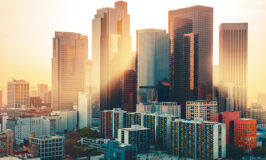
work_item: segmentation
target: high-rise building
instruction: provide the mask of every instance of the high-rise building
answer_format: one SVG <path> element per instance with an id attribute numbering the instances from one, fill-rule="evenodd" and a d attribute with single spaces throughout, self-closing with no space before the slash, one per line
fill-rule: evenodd
<path id="1" fill-rule="evenodd" d="M 99 88 L 98 90 L 100 94 L 100 104 L 101 110 L 112 109 L 112 108 L 121 107 L 123 103 L 123 75 L 125 70 L 129 68 L 130 69 L 132 68 L 131 53 L 132 53 L 131 48 L 130 23 L 130 16 L 127 9 L 127 3 L 123 1 L 117 1 L 114 8 L 106 8 L 98 9 L 96 14 L 92 22 L 92 48 L 93 70 L 94 80 L 95 86 Z"/>
<path id="2" fill-rule="evenodd" d="M 151 133 L 150 142 L 151 145 L 155 145 L 157 140 L 157 134 L 156 130 L 157 132 L 158 120 L 158 116 L 159 116 L 156 112 L 156 114 L 154 113 L 152 114 L 142 114 L 141 122 L 141 126 L 148 128 L 149 128 Z"/>
<path id="3" fill-rule="evenodd" d="M 152 102 L 148 103 L 141 103 L 137 104 L 137 112 L 146 113 L 153 113 L 164 114 L 171 115 L 175 117 L 181 118 L 181 106 L 177 104 L 179 103 L 173 102 Z"/>
<path id="4" fill-rule="evenodd" d="M 186 104 L 186 119 L 191 120 L 193 120 L 197 118 L 201 118 L 205 121 L 213 121 L 213 117 L 215 112 L 216 114 L 218 107 L 217 101 L 209 100 L 195 100 L 193 101 L 187 101 Z"/>
<path id="5" fill-rule="evenodd" d="M 79 92 L 78 99 L 79 99 L 78 102 L 78 111 L 79 117 L 78 115 L 79 121 L 79 128 L 91 127 L 92 123 L 92 108 L 91 99 L 91 95 L 88 93 Z"/>
<path id="6" fill-rule="evenodd" d="M 42 105 L 42 99 L 39 97 L 30 97 L 30 107 L 41 107 Z"/>
<path id="7" fill-rule="evenodd" d="M 125 118 L 124 116 L 125 120 L 124 128 L 131 128 L 132 125 L 139 125 L 143 124 L 141 122 L 142 117 L 142 113 L 138 112 L 128 112 L 127 114 L 126 112 Z"/>
<path id="8" fill-rule="evenodd" d="M 123 110 L 130 112 L 136 112 L 136 103 L 137 99 L 136 92 L 136 71 L 132 70 L 126 70 L 124 73 L 124 88 L 123 95 L 124 93 L 123 100 Z"/>
<path id="9" fill-rule="evenodd" d="M 3 94 L 1 89 L 0 92 L 0 107 L 3 107 Z"/>
<path id="10" fill-rule="evenodd" d="M 52 106 L 53 110 L 57 110 L 72 109 L 73 105 L 78 103 L 78 92 L 85 90 L 86 85 L 88 54 L 88 37 L 78 33 L 64 32 L 55 32 L 55 36 L 53 39 L 53 47 L 52 70 Z"/>
<path id="11" fill-rule="evenodd" d="M 23 80 L 15 80 L 8 82 L 7 87 L 8 92 L 7 93 L 7 104 L 9 108 L 21 108 L 22 106 L 27 107 L 29 106 L 29 82 L 27 82 Z"/>
<path id="12" fill-rule="evenodd" d="M 48 91 L 48 85 L 46 84 L 38 84 L 37 89 L 37 96 L 41 98 L 43 103 L 45 95 Z"/>
<path id="13" fill-rule="evenodd" d="M 220 123 L 208 122 L 203 121 L 199 120 L 191 121 L 177 119 L 171 123 L 171 144 L 170 153 L 179 157 L 197 159 L 202 159 L 209 160 L 221 158 L 226 158 L 226 131 L 225 124 Z"/>
<path id="14" fill-rule="evenodd" d="M 43 99 L 44 103 L 52 104 L 51 103 L 51 91 L 48 91 L 44 96 L 44 101 Z"/>
<path id="15" fill-rule="evenodd" d="M 236 120 L 240 118 L 240 112 L 236 111 L 237 112 L 228 112 L 214 113 L 213 121 L 215 122 L 224 123 L 226 126 L 226 142 L 227 146 L 229 144 L 233 145 L 234 143 L 234 120 Z"/>
<path id="16" fill-rule="evenodd" d="M 40 137 L 36 137 L 32 136 L 31 138 L 30 136 L 30 144 L 32 147 L 36 145 L 38 149 L 38 151 L 37 152 L 40 153 L 35 156 L 37 156 L 44 160 L 49 159 L 63 159 L 64 157 L 65 144 L 64 143 L 64 137 L 62 136 L 52 136 Z M 36 152 L 34 153 L 35 154 L 36 154 Z"/>
<path id="17" fill-rule="evenodd" d="M 138 146 L 137 147 L 137 151 L 139 154 L 144 153 L 145 153 L 149 152 L 150 146 L 151 133 L 149 128 L 142 127 L 138 125 L 134 125 L 130 128 L 124 128 L 118 129 L 118 140 L 120 143 L 128 145 L 129 144 Z"/>
<path id="18" fill-rule="evenodd" d="M 238 120 L 234 120 L 234 144 L 235 146 L 243 148 L 247 152 L 252 152 L 253 149 L 256 148 L 257 144 L 257 125 L 256 120 L 250 119 L 236 119 Z"/>
<path id="19" fill-rule="evenodd" d="M 12 130 L 9 129 L 1 133 L 0 134 L 0 157 L 13 155 L 13 148 L 14 134 Z"/>
<path id="20" fill-rule="evenodd" d="M 233 102 L 233 109 L 229 111 L 241 111 L 241 117 L 246 112 L 247 106 L 247 79 L 248 57 L 248 23 L 224 23 L 220 25 L 219 32 L 219 78 L 221 83 L 231 83 L 233 86 L 233 96 L 232 94 Z"/>
<path id="21" fill-rule="evenodd" d="M 5 113 L 1 113 L 0 116 L 0 132 L 4 132 L 6 129 L 6 125 L 8 117 L 9 118 L 7 114 Z"/>
<path id="22" fill-rule="evenodd" d="M 136 41 L 137 63 L 137 80 L 138 98 L 138 102 L 149 102 L 153 101 L 157 99 L 156 90 L 157 92 L 157 86 L 160 81 L 169 82 L 169 51 L 170 43 L 169 36 L 165 30 L 155 29 L 144 29 L 142 30 L 137 30 L 136 34 L 136 38 L 137 42 Z"/>
<path id="23" fill-rule="evenodd" d="M 183 72 L 177 73 L 176 72 L 183 68 L 180 64 L 183 59 L 181 55 L 182 51 L 182 40 L 185 33 L 193 33 L 198 34 L 198 92 L 198 99 L 203 100 L 208 100 L 212 99 L 212 92 L 213 88 L 212 81 L 213 54 L 213 8 L 204 6 L 197 6 L 199 5 L 175 10 L 168 11 L 168 18 L 169 22 L 168 29 L 170 37 L 171 44 L 170 55 L 171 53 L 170 70 L 170 90 L 175 90 L 177 86 L 181 83 L 177 76 Z M 174 98 L 178 98 L 179 94 L 174 97 Z M 172 74 L 174 70 L 176 74 Z M 181 59 L 177 58 L 181 56 Z M 180 90 L 176 92 L 181 92 Z"/>
<path id="24" fill-rule="evenodd" d="M 257 122 L 257 124 L 266 124 L 266 110 L 262 108 L 248 108 L 246 113 L 246 117 L 248 118 L 255 119 Z"/>
<path id="25" fill-rule="evenodd" d="M 105 110 L 101 112 L 101 124 L 100 129 L 101 127 L 101 133 L 104 138 L 113 139 L 117 138 L 118 134 L 118 129 L 120 128 L 124 128 L 124 118 L 126 114 L 126 111 L 122 110 L 119 108 L 115 108 L 112 110 Z"/>

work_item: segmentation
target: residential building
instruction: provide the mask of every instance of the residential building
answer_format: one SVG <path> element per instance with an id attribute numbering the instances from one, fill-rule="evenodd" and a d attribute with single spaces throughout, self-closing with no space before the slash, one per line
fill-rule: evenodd
<path id="1" fill-rule="evenodd" d="M 255 119 L 257 122 L 257 124 L 266 124 L 266 109 L 265 109 L 261 106 L 262 107 L 257 107 L 253 106 L 252 108 L 248 108 L 246 113 L 246 117 L 251 119 Z"/>
<path id="2" fill-rule="evenodd" d="M 137 104 L 137 112 L 152 113 L 164 114 L 171 115 L 175 117 L 181 118 L 181 105 L 180 105 L 176 102 L 149 102 L 145 103 L 141 103 Z"/>
<path id="3" fill-rule="evenodd" d="M 90 93 L 86 92 L 85 93 L 81 92 L 79 92 L 78 103 L 78 113 L 79 117 L 78 115 L 79 123 L 79 128 L 91 127 L 92 125 L 92 108 L 91 97 Z"/>
<path id="4" fill-rule="evenodd" d="M 130 145 L 136 145 L 137 147 L 137 152 L 138 154 L 145 153 L 149 152 L 150 146 L 151 133 L 149 128 L 142 127 L 138 125 L 132 125 L 132 127 L 130 128 L 124 128 L 118 129 L 118 136 L 117 140 L 120 141 L 118 142 L 126 145 L 132 144 Z"/>
<path id="5" fill-rule="evenodd" d="M 0 132 L 4 132 L 6 129 L 6 125 L 8 117 L 9 116 L 5 113 L 1 113 L 0 116 Z"/>
<path id="6" fill-rule="evenodd" d="M 54 136 L 40 137 L 36 137 L 32 136 L 34 137 L 30 137 L 30 142 L 31 146 L 38 146 L 38 158 L 39 156 L 41 160 L 53 160 L 55 159 L 60 160 L 64 158 L 64 149 L 65 151 L 64 137 L 62 136 Z M 36 152 L 35 153 L 36 155 Z"/>
<path id="7" fill-rule="evenodd" d="M 169 82 L 169 54 L 170 40 L 168 35 L 165 30 L 155 29 L 143 29 L 141 30 L 137 30 L 136 35 L 136 42 L 137 64 L 137 81 L 138 99 L 138 103 L 145 102 L 150 102 L 156 100 L 158 96 L 156 94 L 157 86 L 160 81 Z"/>
<path id="8" fill-rule="evenodd" d="M 225 124 L 210 122 L 203 121 L 199 119 L 192 121 L 177 119 L 171 123 L 171 146 L 170 150 L 171 154 L 175 155 L 181 158 L 202 159 L 208 160 L 222 158 L 226 158 L 226 129 Z"/>
<path id="9" fill-rule="evenodd" d="M 4 130 L 6 131 L 0 133 L 0 157 L 9 156 L 13 155 L 13 144 L 14 138 L 13 131 L 9 129 L 8 130 Z"/>
<path id="10" fill-rule="evenodd" d="M 216 114 L 218 107 L 217 101 L 209 100 L 195 100 L 193 101 L 187 101 L 186 104 L 186 119 L 191 120 L 193 120 L 197 118 L 203 118 L 204 121 L 213 121 L 213 117 L 215 112 Z"/>
<path id="11" fill-rule="evenodd" d="M 13 79 L 13 81 L 9 81 L 7 85 L 7 104 L 8 108 L 15 108 L 28 107 L 29 105 L 29 82 L 27 82 L 23 80 L 17 80 Z"/>
<path id="12" fill-rule="evenodd" d="M 236 120 L 240 118 L 240 112 L 238 111 L 234 111 L 236 112 L 226 112 L 214 113 L 213 120 L 215 122 L 223 123 L 226 124 L 226 144 L 229 145 L 229 144 L 233 145 L 234 143 L 234 120 Z"/>
<path id="13" fill-rule="evenodd" d="M 48 91 L 48 85 L 46 84 L 38 84 L 37 89 L 37 96 L 41 98 L 42 102 L 44 102 L 45 93 L 46 95 Z"/>
<path id="14" fill-rule="evenodd" d="M 136 103 L 137 99 L 136 86 L 136 71 L 132 70 L 126 70 L 124 73 L 124 85 L 123 106 L 123 110 L 127 111 L 128 112 L 136 112 Z"/>
<path id="15" fill-rule="evenodd" d="M 252 152 L 253 149 L 256 148 L 257 144 L 257 125 L 256 120 L 250 119 L 246 119 L 242 118 L 240 119 L 234 120 L 234 144 L 236 147 L 240 147 L 244 149 L 245 151 L 249 153 Z"/>
<path id="16" fill-rule="evenodd" d="M 108 140 L 109 141 L 105 144 L 104 145 L 104 155 L 105 159 L 109 159 L 124 160 L 137 160 L 137 149 L 136 145 L 126 144 L 119 144 L 119 142 L 118 141 Z"/>
<path id="17" fill-rule="evenodd" d="M 157 135 L 158 119 L 158 113 L 153 113 L 149 114 L 143 114 L 141 120 L 141 124 L 142 122 L 141 126 L 148 128 L 149 128 L 151 133 L 150 142 L 151 145 L 156 145 L 157 139 Z"/>
<path id="18" fill-rule="evenodd" d="M 41 107 L 42 105 L 42 99 L 39 97 L 30 97 L 30 107 Z"/>
<path id="19" fill-rule="evenodd" d="M 131 48 L 130 23 L 130 16 L 128 13 L 127 2 L 121 1 L 117 1 L 114 8 L 106 8 L 98 9 L 92 21 L 92 44 L 93 76 L 93 85 L 96 89 L 96 94 L 100 94 L 100 105 L 101 111 L 111 109 L 115 107 L 122 106 L 123 102 L 123 74 L 126 69 L 132 69 L 131 62 L 131 58 L 130 54 L 132 53 Z"/>
<path id="20" fill-rule="evenodd" d="M 53 39 L 53 47 L 52 70 L 52 104 L 53 110 L 58 111 L 68 109 L 72 109 L 73 105 L 78 103 L 78 91 L 84 91 L 86 86 L 86 78 L 88 59 L 88 37 L 78 33 L 66 32 L 55 32 L 55 36 Z"/>
<path id="21" fill-rule="evenodd" d="M 142 115 L 144 113 L 136 112 L 128 112 L 125 114 L 124 121 L 124 128 L 131 128 L 132 125 L 141 125 Z"/>
<path id="22" fill-rule="evenodd" d="M 194 76 L 194 80 L 198 80 L 197 84 L 198 88 L 196 92 L 198 92 L 197 99 L 202 100 L 208 100 L 212 99 L 212 93 L 213 87 L 212 82 L 213 52 L 213 8 L 204 6 L 197 5 L 191 7 L 168 11 L 168 28 L 170 39 L 170 78 L 169 76 L 170 84 L 170 97 L 172 101 L 180 102 L 183 109 L 182 117 L 185 118 L 185 102 L 182 96 L 182 85 L 184 81 L 185 76 L 183 76 L 185 68 L 183 63 L 184 62 L 183 52 L 193 53 L 193 50 L 187 51 L 183 50 L 186 45 L 184 45 L 184 34 L 193 33 L 199 37 L 194 37 L 194 49 L 198 48 L 198 56 L 194 64 L 194 66 L 198 66 L 198 76 Z M 191 73 L 186 73 L 192 76 L 193 70 L 190 70 Z M 194 51 L 194 55 L 197 55 L 196 49 Z M 188 64 L 193 64 L 191 60 Z M 189 84 L 193 84 L 193 79 Z M 189 43 L 186 44 L 189 45 Z"/>
<path id="23" fill-rule="evenodd" d="M 58 117 L 57 126 L 58 124 L 57 131 L 58 132 L 62 132 L 60 133 L 67 132 L 73 132 L 77 130 L 78 124 L 78 111 L 75 109 L 71 110 L 57 111 L 54 111 L 50 114 L 54 117 Z"/>
<path id="24" fill-rule="evenodd" d="M 221 83 L 228 83 L 226 82 L 232 83 L 233 87 L 233 96 L 232 94 L 233 102 L 233 110 L 229 111 L 240 111 L 242 118 L 247 109 L 247 81 L 248 59 L 248 23 L 221 23 L 219 30 L 219 77 Z"/>
<path id="25" fill-rule="evenodd" d="M 101 112 L 101 127 L 100 125 L 101 130 L 101 134 L 102 134 L 104 138 L 113 139 L 117 138 L 118 134 L 118 129 L 120 128 L 124 128 L 124 117 L 126 113 L 126 111 L 122 110 L 119 108 L 115 108 L 112 110 L 105 110 Z"/>

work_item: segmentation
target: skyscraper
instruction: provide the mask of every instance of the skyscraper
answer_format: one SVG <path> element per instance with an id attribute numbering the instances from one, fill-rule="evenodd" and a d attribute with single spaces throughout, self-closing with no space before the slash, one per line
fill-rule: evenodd
<path id="1" fill-rule="evenodd" d="M 38 84 L 37 89 L 37 96 L 41 98 L 42 100 L 43 102 L 44 100 L 45 95 L 48 91 L 48 85 L 46 84 Z"/>
<path id="2" fill-rule="evenodd" d="M 123 95 L 123 89 L 122 84 L 124 71 L 132 65 L 131 56 L 132 51 L 131 50 L 130 22 L 130 17 L 127 11 L 127 3 L 122 1 L 116 1 L 115 4 L 115 8 L 104 8 L 97 10 L 95 17 L 92 22 L 92 37 L 93 45 L 92 43 L 93 51 L 92 55 L 93 63 L 93 73 L 95 73 L 95 78 L 92 82 L 96 83 L 95 86 L 100 86 L 100 102 L 101 110 L 110 109 L 118 107 L 122 105 Z"/>
<path id="3" fill-rule="evenodd" d="M 219 34 L 219 77 L 221 83 L 231 83 L 233 87 L 233 96 L 232 94 L 233 102 L 233 108 L 229 111 L 241 111 L 241 116 L 246 112 L 247 106 L 247 79 L 248 57 L 248 23 L 224 23 L 220 25 Z"/>
<path id="4" fill-rule="evenodd" d="M 153 29 L 145 29 L 141 30 L 137 30 L 136 40 L 137 40 L 136 46 L 137 58 L 137 80 L 138 98 L 138 102 L 149 102 L 153 101 L 157 99 L 157 95 L 155 95 L 157 88 L 158 83 L 161 81 L 168 82 L 169 80 L 169 50 L 170 44 L 169 36 L 165 30 Z"/>
<path id="5" fill-rule="evenodd" d="M 124 73 L 124 89 L 123 94 L 124 92 L 123 98 L 123 102 L 124 102 L 123 106 L 123 110 L 130 112 L 136 112 L 136 99 L 137 101 L 136 92 L 136 71 L 132 70 L 126 70 Z"/>
<path id="6" fill-rule="evenodd" d="M 213 54 L 213 8 L 209 7 L 201 6 L 194 6 L 186 8 L 169 11 L 168 15 L 169 21 L 169 29 L 168 29 L 170 37 L 171 43 L 171 56 L 175 52 L 174 49 L 177 49 L 177 52 L 179 52 L 180 46 L 179 47 L 176 45 L 176 40 L 179 38 L 174 35 L 180 36 L 184 35 L 177 34 L 171 25 L 173 21 L 175 21 L 174 17 L 178 17 L 184 19 L 190 19 L 191 21 L 192 29 L 185 33 L 190 33 L 190 32 L 198 34 L 198 98 L 202 100 L 206 100 L 212 99 L 212 76 Z M 185 23 L 183 19 L 178 25 L 185 24 L 189 25 L 189 21 Z M 170 90 L 172 83 L 170 79 Z M 178 44 L 181 45 L 179 40 Z M 170 75 L 171 77 L 171 72 Z"/>
<path id="7" fill-rule="evenodd" d="M 29 107 L 29 82 L 27 82 L 23 80 L 15 80 L 8 82 L 7 87 L 8 92 L 7 93 L 7 104 L 9 108 L 21 108 L 22 106 L 27 107 Z"/>
<path id="8" fill-rule="evenodd" d="M 86 84 L 86 79 L 88 56 L 88 37 L 78 33 L 64 32 L 55 32 L 55 36 L 53 39 L 53 48 L 52 71 L 52 106 L 54 110 L 72 109 L 73 105 L 78 103 L 78 91 L 84 91 Z"/>
<path id="9" fill-rule="evenodd" d="M 87 92 L 79 92 L 78 99 L 78 106 L 79 122 L 79 129 L 87 127 L 91 127 L 92 123 L 92 109 L 91 98 L 91 94 Z"/>

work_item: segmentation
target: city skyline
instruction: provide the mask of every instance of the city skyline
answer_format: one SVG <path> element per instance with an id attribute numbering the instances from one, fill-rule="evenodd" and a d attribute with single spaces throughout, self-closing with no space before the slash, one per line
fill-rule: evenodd
<path id="1" fill-rule="evenodd" d="M 104 0 L 97 2 L 89 2 L 84 0 L 76 1 L 68 1 L 64 3 L 59 1 L 52 3 L 52 1 L 43 2 L 28 0 L 24 2 L 6 1 L 0 1 L 0 19 L 7 23 L 1 24 L 3 27 L 0 32 L 1 37 L 6 37 L 0 39 L 0 43 L 4 45 L 0 47 L 1 54 L 3 53 L 7 56 L 1 56 L 0 71 L 3 76 L 1 76 L 0 86 L 6 87 L 7 82 L 14 77 L 18 79 L 23 79 L 30 82 L 30 86 L 35 86 L 39 83 L 47 83 L 51 87 L 51 69 L 52 47 L 51 39 L 55 31 L 61 30 L 66 31 L 77 32 L 82 34 L 89 35 L 89 56 L 91 59 L 91 21 L 98 8 L 107 7 L 113 7 L 114 1 L 108 1 Z M 167 30 L 167 15 L 169 10 L 198 5 L 204 5 L 214 7 L 214 60 L 214 64 L 218 63 L 218 32 L 220 23 L 235 22 L 249 22 L 249 64 L 248 91 L 249 103 L 253 99 L 257 97 L 257 93 L 262 92 L 266 89 L 266 85 L 263 85 L 263 81 L 265 81 L 266 77 L 259 78 L 255 78 L 261 75 L 257 68 L 265 68 L 263 61 L 266 57 L 262 55 L 266 50 L 263 46 L 264 36 L 266 33 L 263 29 L 266 25 L 262 21 L 262 25 L 258 19 L 266 15 L 266 3 L 260 0 L 253 1 L 247 0 L 242 1 L 238 0 L 233 2 L 216 0 L 217 1 L 186 1 L 182 0 L 178 1 L 170 0 L 166 3 L 154 2 L 150 12 L 146 12 L 146 5 L 152 2 L 148 0 L 144 2 L 135 2 L 128 0 L 128 11 L 131 16 L 131 27 L 130 34 L 133 38 L 132 42 L 133 50 L 135 50 L 136 29 L 155 28 Z M 63 5 L 60 9 L 63 12 L 57 12 L 58 5 Z M 157 18 L 150 18 L 148 22 L 144 22 L 146 17 L 155 17 Z M 33 25 L 27 26 L 28 22 L 37 22 Z M 249 11 L 246 17 L 240 16 Z M 223 12 L 226 7 L 228 12 Z M 52 11 L 46 14 L 46 10 Z M 40 25 L 36 23 L 43 21 Z M 163 20 L 158 22 L 158 18 Z M 5 68 L 9 68 L 8 72 Z M 16 41 L 13 40 L 16 36 Z M 27 33 L 28 37 L 25 36 Z M 256 41 L 258 39 L 261 41 Z"/>

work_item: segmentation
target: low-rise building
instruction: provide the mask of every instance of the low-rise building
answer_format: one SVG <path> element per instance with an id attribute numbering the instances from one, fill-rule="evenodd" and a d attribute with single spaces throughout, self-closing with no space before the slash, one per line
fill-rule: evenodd
<path id="1" fill-rule="evenodd" d="M 0 157 L 6 156 L 13 155 L 13 144 L 14 140 L 12 139 L 14 139 L 13 135 L 13 131 L 9 129 L 5 130 L 5 131 L 0 133 Z"/>
<path id="2" fill-rule="evenodd" d="M 104 152 L 104 145 L 107 141 L 107 139 L 100 138 L 98 139 L 91 139 L 84 137 L 82 137 L 81 140 L 81 144 L 87 146 L 89 148 L 91 148 Z"/>
<path id="3" fill-rule="evenodd" d="M 201 118 L 205 121 L 213 121 L 213 116 L 218 110 L 218 106 L 217 101 L 209 100 L 194 100 L 192 101 L 187 101 L 186 104 L 186 119 L 189 120 L 193 120 L 197 118 Z"/>

